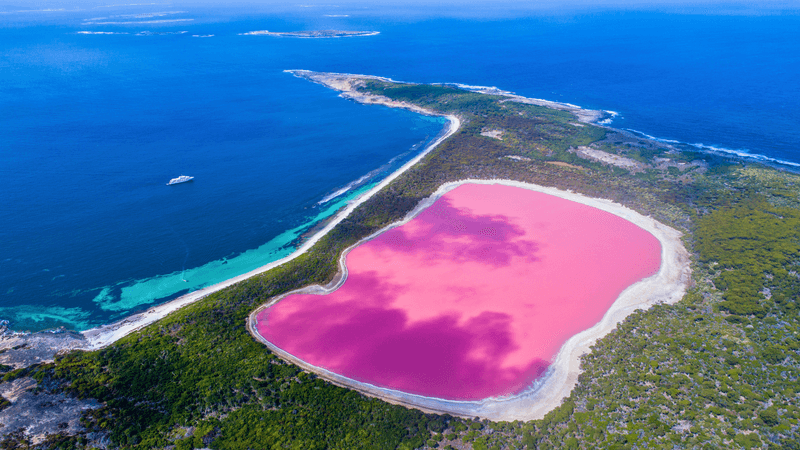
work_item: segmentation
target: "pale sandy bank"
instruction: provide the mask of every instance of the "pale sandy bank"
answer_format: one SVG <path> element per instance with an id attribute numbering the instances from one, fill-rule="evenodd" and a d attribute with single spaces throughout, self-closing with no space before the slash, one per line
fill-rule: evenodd
<path id="1" fill-rule="evenodd" d="M 320 230 L 316 233 L 294 252 L 286 257 L 239 276 L 185 295 L 166 303 L 153 307 L 142 313 L 136 314 L 114 323 L 84 331 L 85 342 L 80 342 L 71 348 L 90 350 L 98 349 L 106 346 L 133 332 L 153 323 L 171 313 L 208 295 L 226 288 L 239 282 L 260 274 L 294 259 L 306 252 L 321 238 L 348 216 L 352 211 L 417 163 L 438 145 L 457 131 L 462 123 L 456 116 L 445 116 L 449 121 L 449 125 L 441 136 L 424 149 L 421 153 L 391 174 L 373 188 L 359 197 L 342 210 Z M 430 111 L 416 108 L 415 111 L 429 115 L 437 115 Z"/>

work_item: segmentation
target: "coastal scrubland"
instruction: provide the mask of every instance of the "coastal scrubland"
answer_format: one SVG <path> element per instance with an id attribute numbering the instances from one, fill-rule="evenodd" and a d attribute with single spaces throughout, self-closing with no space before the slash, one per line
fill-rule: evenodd
<path id="1" fill-rule="evenodd" d="M 760 165 L 651 141 L 596 125 L 581 123 L 569 112 L 445 86 L 404 84 L 370 79 L 360 83 L 359 90 L 416 105 L 443 114 L 455 114 L 463 121 L 462 129 L 361 206 L 306 253 L 287 264 L 209 296 L 99 351 L 62 354 L 55 362 L 5 372 L 4 381 L 30 376 L 41 383 L 39 389 L 99 400 L 103 406 L 84 414 L 85 431 L 76 435 L 54 434 L 35 444 L 21 431 L 5 436 L 2 448 L 83 448 L 103 444 L 118 448 L 312 449 L 463 448 L 484 449 L 609 448 L 799 448 L 800 438 L 798 313 L 800 222 L 800 176 Z M 334 276 L 340 251 L 401 217 L 443 183 L 467 178 L 503 178 L 572 190 L 589 196 L 608 198 L 683 231 L 687 248 L 693 253 L 693 288 L 676 305 L 662 305 L 631 315 L 584 356 L 578 385 L 562 405 L 540 420 L 525 422 L 492 422 L 429 414 L 382 402 L 325 382 L 275 357 L 247 333 L 245 321 L 250 311 L 269 298 L 312 283 L 326 284 Z M 617 166 L 611 159 L 588 158 L 577 149 L 581 146 L 638 161 L 640 165 Z"/>

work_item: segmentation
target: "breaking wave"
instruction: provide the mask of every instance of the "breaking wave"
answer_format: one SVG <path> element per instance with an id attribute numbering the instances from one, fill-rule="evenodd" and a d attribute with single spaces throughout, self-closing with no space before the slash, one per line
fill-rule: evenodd
<path id="1" fill-rule="evenodd" d="M 775 164 L 797 168 L 800 168 L 800 163 L 785 160 L 751 152 L 746 149 L 732 149 L 718 146 L 699 143 L 689 143 L 676 140 L 659 138 L 637 130 L 631 129 L 624 129 L 636 135 L 655 141 L 675 145 L 692 147 L 705 152 L 721 155 L 734 156 L 747 160 L 771 164 Z"/>

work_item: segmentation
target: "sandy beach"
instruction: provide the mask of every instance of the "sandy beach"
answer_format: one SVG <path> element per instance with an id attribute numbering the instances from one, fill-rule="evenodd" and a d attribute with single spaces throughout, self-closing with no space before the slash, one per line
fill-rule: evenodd
<path id="1" fill-rule="evenodd" d="M 131 333 L 155 322 L 169 314 L 206 296 L 219 291 L 239 282 L 258 275 L 292 260 L 300 256 L 309 249 L 320 239 L 343 220 L 355 209 L 413 166 L 437 146 L 457 131 L 462 123 L 456 116 L 445 116 L 449 121 L 449 125 L 444 133 L 427 147 L 418 155 L 391 174 L 373 188 L 359 197 L 342 210 L 320 230 L 303 243 L 301 247 L 288 256 L 247 273 L 185 295 L 166 303 L 155 306 L 142 313 L 136 314 L 117 322 L 81 332 L 86 339 L 86 343 L 72 348 L 93 350 L 105 347 Z M 432 112 L 418 108 L 419 112 L 428 115 L 437 116 Z"/>
<path id="2" fill-rule="evenodd" d="M 187 294 L 168 302 L 150 308 L 144 312 L 135 314 L 113 323 L 83 331 L 79 336 L 71 332 L 68 339 L 64 339 L 65 334 L 55 334 L 46 332 L 34 333 L 13 333 L 0 338 L 0 349 L 7 350 L 0 359 L 19 368 L 30 363 L 52 361 L 55 354 L 75 349 L 86 350 L 96 350 L 107 346 L 126 336 L 151 324 L 176 311 L 205 297 L 249 278 L 256 276 L 292 260 L 306 252 L 321 238 L 348 216 L 351 212 L 421 160 L 437 146 L 459 130 L 461 122 L 457 116 L 447 115 L 449 124 L 442 134 L 419 154 L 387 177 L 373 188 L 353 201 L 340 211 L 296 250 L 288 256 L 241 275 Z M 361 95 L 353 92 L 354 83 L 361 79 L 378 77 L 339 75 L 333 74 L 329 79 L 318 77 L 310 80 L 342 92 L 342 97 L 366 104 L 375 104 L 406 109 L 429 116 L 442 116 L 434 112 L 405 103 L 392 101 L 385 97 Z M 27 348 L 36 348 L 35 354 L 29 354 L 24 350 L 13 350 L 23 345 Z M 302 77 L 307 71 L 294 71 L 285 71 Z"/>
<path id="3" fill-rule="evenodd" d="M 689 256 L 682 243 L 679 232 L 637 212 L 608 200 L 592 198 L 566 191 L 508 180 L 465 180 L 444 184 L 430 197 L 422 201 L 404 220 L 391 225 L 360 241 L 345 251 L 339 260 L 340 274 L 329 286 L 312 286 L 274 298 L 251 314 L 248 326 L 251 333 L 279 356 L 334 383 L 390 402 L 431 412 L 446 413 L 467 417 L 479 417 L 497 421 L 529 420 L 542 418 L 546 413 L 559 405 L 575 386 L 580 370 L 580 356 L 588 352 L 592 344 L 615 328 L 617 324 L 638 309 L 645 309 L 657 303 L 675 303 L 682 298 L 690 281 Z M 421 396 L 359 382 L 307 363 L 275 346 L 257 333 L 257 316 L 263 310 L 288 295 L 300 293 L 320 294 L 333 292 L 347 280 L 346 254 L 357 246 L 378 236 L 388 230 L 407 223 L 431 205 L 444 194 L 465 183 L 488 184 L 499 184 L 537 191 L 600 209 L 632 222 L 657 238 L 661 245 L 661 264 L 657 273 L 628 287 L 616 300 L 598 324 L 573 336 L 563 344 L 544 376 L 520 394 L 501 398 L 489 398 L 478 401 L 455 401 Z"/>
<path id="4" fill-rule="evenodd" d="M 92 350 L 105 347 L 127 335 L 157 321 L 167 315 L 208 295 L 226 288 L 234 284 L 265 272 L 296 258 L 312 247 L 315 243 L 349 215 L 352 211 L 417 163 L 438 145 L 456 132 L 461 127 L 461 121 L 456 116 L 448 115 L 449 125 L 441 136 L 425 148 L 421 153 L 398 169 L 369 191 L 365 193 L 339 212 L 327 225 L 312 236 L 299 248 L 288 256 L 247 273 L 185 295 L 166 303 L 155 306 L 142 313 L 136 314 L 114 323 L 81 332 L 87 341 L 70 345 L 69 348 Z M 389 80 L 384 78 L 361 75 L 333 74 L 323 74 L 300 70 L 286 70 L 285 72 L 304 78 L 341 92 L 341 96 L 360 103 L 407 109 L 422 114 L 432 116 L 442 116 L 435 112 L 403 102 L 395 102 L 385 97 L 360 94 L 353 89 L 361 80 L 372 79 Z"/>

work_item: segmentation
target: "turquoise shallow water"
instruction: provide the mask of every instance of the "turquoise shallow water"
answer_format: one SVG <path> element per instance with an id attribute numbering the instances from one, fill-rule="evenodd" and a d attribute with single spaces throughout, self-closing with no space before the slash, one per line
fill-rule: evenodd
<path id="1" fill-rule="evenodd" d="M 220 9 L 203 4 L 179 4 L 102 7 L 69 4 L 64 11 L 25 11 L 0 3 L 0 214 L 0 318 L 10 320 L 12 328 L 35 330 L 59 325 L 83 330 L 252 269 L 290 253 L 305 229 L 409 159 L 440 132 L 444 121 L 403 111 L 359 105 L 339 98 L 334 92 L 284 73 L 285 68 L 374 74 L 402 80 L 496 86 L 524 95 L 620 112 L 613 125 L 717 151 L 736 151 L 799 164 L 800 112 L 800 15 L 790 10 L 766 14 L 750 11 L 677 14 L 660 11 L 596 9 L 494 11 L 473 5 L 453 11 L 350 4 L 307 7 L 248 5 Z M 239 35 L 262 29 L 285 31 L 316 29 L 378 30 L 378 36 L 337 39 L 299 39 Z M 196 176 L 193 183 L 165 187 L 166 181 L 181 174 Z"/>

